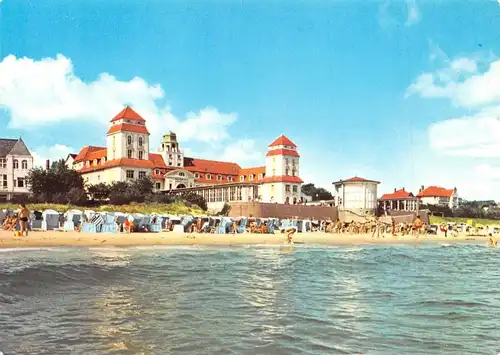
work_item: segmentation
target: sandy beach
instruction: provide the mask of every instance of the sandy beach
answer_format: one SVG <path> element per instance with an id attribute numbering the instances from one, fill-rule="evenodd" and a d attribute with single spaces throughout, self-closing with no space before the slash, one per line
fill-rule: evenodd
<path id="1" fill-rule="evenodd" d="M 158 233 L 134 233 L 130 234 L 62 232 L 57 231 L 39 232 L 30 232 L 29 237 L 16 237 L 13 232 L 0 231 L 0 248 L 72 246 L 77 247 L 108 246 L 183 245 L 221 245 L 256 244 L 282 245 L 286 243 L 286 234 L 252 234 L 248 233 L 236 234 L 197 234 L 166 232 Z M 297 243 L 306 244 L 329 245 L 392 244 L 449 243 L 487 243 L 487 237 L 462 235 L 455 237 L 446 237 L 438 235 L 421 236 L 417 238 L 413 236 L 393 236 L 387 235 L 383 238 L 373 238 L 369 235 L 363 234 L 334 234 L 318 232 L 296 234 L 293 239 Z"/>

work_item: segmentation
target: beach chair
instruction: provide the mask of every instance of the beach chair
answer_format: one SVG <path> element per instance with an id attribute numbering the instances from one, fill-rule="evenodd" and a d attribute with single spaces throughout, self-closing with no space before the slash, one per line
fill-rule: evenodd
<path id="1" fill-rule="evenodd" d="M 43 216 L 42 212 L 38 211 L 33 211 L 30 215 L 30 228 L 33 229 L 40 229 L 42 228 Z"/>
<path id="2" fill-rule="evenodd" d="M 41 224 L 41 229 L 45 231 L 58 229 L 59 227 L 59 222 L 60 216 L 58 212 L 54 210 L 45 210 L 42 212 L 42 216 L 43 220 Z"/>
<path id="3" fill-rule="evenodd" d="M 162 229 L 163 217 L 157 214 L 153 215 L 150 221 L 148 228 L 151 232 L 158 233 L 162 231 Z"/>
<path id="4" fill-rule="evenodd" d="M 102 231 L 102 226 L 104 222 L 104 218 L 101 214 L 97 213 L 93 215 L 93 217 L 87 222 L 83 222 L 81 231 L 87 233 L 98 233 Z"/>
<path id="5" fill-rule="evenodd" d="M 240 220 L 237 231 L 237 233 L 245 233 L 247 228 L 248 220 L 248 218 L 244 217 Z"/>
<path id="6" fill-rule="evenodd" d="M 190 216 L 183 216 L 181 220 L 181 224 L 183 227 L 183 231 L 186 232 L 190 231 L 190 229 L 192 225 L 194 222 L 194 217 Z"/>
<path id="7" fill-rule="evenodd" d="M 104 213 L 100 213 L 103 218 L 103 224 L 102 222 L 101 232 L 111 233 L 115 233 L 119 231 L 118 226 L 116 222 L 116 218 L 114 213 L 110 212 L 102 212 Z"/>
<path id="8" fill-rule="evenodd" d="M 63 226 L 63 230 L 66 231 L 73 231 L 79 227 L 82 221 L 82 218 L 83 212 L 79 210 L 70 210 L 65 213 L 65 220 Z"/>
<path id="9" fill-rule="evenodd" d="M 219 234 L 226 234 L 228 230 L 232 223 L 232 221 L 230 218 L 224 217 L 223 217 L 219 225 L 216 229 L 216 233 Z"/>

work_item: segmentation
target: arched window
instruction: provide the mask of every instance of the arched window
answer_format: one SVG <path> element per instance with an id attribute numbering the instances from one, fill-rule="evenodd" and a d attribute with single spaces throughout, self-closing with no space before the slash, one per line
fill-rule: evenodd
<path id="1" fill-rule="evenodd" d="M 128 158 L 132 158 L 133 152 L 130 148 L 128 151 L 127 149 L 127 156 Z"/>
<path id="2" fill-rule="evenodd" d="M 217 175 L 217 180 L 220 181 L 224 178 L 220 175 Z"/>
<path id="3" fill-rule="evenodd" d="M 13 160 L 13 168 L 15 169 L 19 169 L 19 164 L 18 160 Z"/>
<path id="4" fill-rule="evenodd" d="M 289 169 L 288 166 L 285 170 L 285 175 L 287 175 L 288 177 L 289 173 Z"/>
<path id="5" fill-rule="evenodd" d="M 178 175 L 181 176 L 185 176 L 185 173 L 183 172 L 179 172 Z"/>
<path id="6" fill-rule="evenodd" d="M 132 144 L 132 136 L 129 135 L 127 138 L 127 144 L 130 145 Z"/>
<path id="7" fill-rule="evenodd" d="M 199 173 L 195 173 L 194 176 L 196 179 L 200 178 L 200 174 Z"/>
<path id="8" fill-rule="evenodd" d="M 261 180 L 263 178 L 263 174 L 259 174 L 258 176 L 258 180 Z"/>
<path id="9" fill-rule="evenodd" d="M 211 180 L 211 175 L 210 174 L 206 174 L 206 178 L 207 180 Z"/>
<path id="10" fill-rule="evenodd" d="M 297 203 L 297 199 L 295 196 L 293 199 L 293 204 L 296 204 Z"/>
<path id="11" fill-rule="evenodd" d="M 139 151 L 139 159 L 142 160 L 143 160 L 144 154 L 144 152 L 143 151 Z"/>
<path id="12" fill-rule="evenodd" d="M 292 176 L 296 176 L 296 170 L 294 167 L 292 170 Z"/>
<path id="13" fill-rule="evenodd" d="M 253 181 L 254 179 L 254 175 L 252 174 L 249 175 L 249 180 Z"/>
<path id="14" fill-rule="evenodd" d="M 138 142 L 139 146 L 142 147 L 143 145 L 143 138 L 141 137 L 139 137 Z"/>
<path id="15" fill-rule="evenodd" d="M 22 163 L 22 169 L 24 169 L 24 170 L 28 169 L 28 164 L 27 160 L 23 160 Z"/>

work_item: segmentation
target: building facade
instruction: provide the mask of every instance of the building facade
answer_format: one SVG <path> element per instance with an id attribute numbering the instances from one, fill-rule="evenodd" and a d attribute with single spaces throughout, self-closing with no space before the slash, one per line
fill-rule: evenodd
<path id="1" fill-rule="evenodd" d="M 452 189 L 447 189 L 442 187 L 434 186 L 430 186 L 426 188 L 422 185 L 417 196 L 421 204 L 430 205 L 442 206 L 446 206 L 452 209 L 458 208 L 459 204 L 459 199 L 456 187 Z"/>
<path id="2" fill-rule="evenodd" d="M 361 214 L 370 213 L 375 213 L 377 206 L 377 189 L 380 182 L 374 180 L 370 180 L 359 177 L 354 177 L 349 179 L 333 182 L 334 189 L 332 195 L 334 196 L 335 204 L 341 210 L 346 210 Z"/>
<path id="3" fill-rule="evenodd" d="M 384 211 L 388 211 L 392 210 L 397 211 L 406 211 L 417 212 L 419 209 L 419 202 L 418 198 L 413 195 L 413 193 L 407 191 L 403 188 L 398 190 L 395 188 L 393 193 L 384 194 L 379 200 L 379 204 L 383 209 Z"/>
<path id="4" fill-rule="evenodd" d="M 185 156 L 175 133 L 170 131 L 163 135 L 160 146 L 155 153 L 150 152 L 149 132 L 144 119 L 128 106 L 110 121 L 110 127 L 107 133 L 106 146 L 86 146 L 77 154 L 69 154 L 65 164 L 81 173 L 87 184 L 110 183 L 117 181 L 126 181 L 147 176 L 153 178 L 155 190 L 173 193 L 194 192 L 205 197 L 210 206 L 217 208 L 227 202 L 256 201 L 282 203 L 297 203 L 301 198 L 301 187 L 302 181 L 299 176 L 299 155 L 296 145 L 286 136 L 282 135 L 269 144 L 264 166 L 242 168 L 236 163 L 194 158 Z"/>
<path id="5" fill-rule="evenodd" d="M 33 168 L 33 158 L 29 150 L 22 139 L 0 139 L 0 199 L 4 199 L 9 200 L 16 195 L 29 194 L 29 188 L 27 184 L 27 178 L 29 170 Z"/>

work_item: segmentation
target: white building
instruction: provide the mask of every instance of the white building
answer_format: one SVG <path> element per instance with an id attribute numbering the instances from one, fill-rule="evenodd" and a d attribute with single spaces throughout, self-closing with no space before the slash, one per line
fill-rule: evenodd
<path id="1" fill-rule="evenodd" d="M 380 182 L 357 177 L 354 177 L 349 179 L 333 182 L 334 189 L 333 194 L 335 201 L 335 205 L 341 210 L 346 210 L 357 213 L 368 213 L 366 212 L 374 213 L 377 207 L 377 189 Z"/>
<path id="2" fill-rule="evenodd" d="M 112 119 L 107 135 L 106 147 L 86 146 L 77 154 L 67 155 L 66 164 L 81 173 L 87 184 L 107 183 L 130 180 L 144 176 L 149 176 L 153 179 L 155 190 L 179 193 L 192 192 L 202 195 L 208 203 L 210 209 L 214 210 L 221 209 L 226 202 L 257 201 L 284 203 L 294 203 L 300 201 L 302 181 L 299 176 L 299 156 L 296 145 L 289 139 L 282 135 L 269 145 L 264 166 L 242 168 L 236 163 L 185 157 L 175 133 L 169 131 L 163 136 L 160 147 L 155 154 L 150 152 L 149 133 L 146 126 L 146 121 L 130 107 L 127 107 Z"/>
<path id="3" fill-rule="evenodd" d="M 419 210 L 419 202 L 418 198 L 413 195 L 413 193 L 407 191 L 403 188 L 398 190 L 394 188 L 394 192 L 385 194 L 379 199 L 379 204 L 383 209 L 385 211 L 393 210 L 396 211 L 408 211 L 415 212 Z"/>
<path id="4" fill-rule="evenodd" d="M 301 200 L 301 186 L 303 182 L 299 175 L 299 164 L 300 156 L 297 150 L 297 146 L 289 139 L 286 136 L 282 135 L 268 145 L 268 151 L 266 155 L 265 173 L 265 177 L 262 181 L 262 202 L 289 203 L 296 203 Z"/>
<path id="5" fill-rule="evenodd" d="M 446 206 L 453 210 L 459 206 L 459 199 L 456 188 L 451 189 L 447 189 L 442 187 L 434 186 L 430 186 L 426 188 L 422 185 L 417 196 L 421 204 L 429 205 Z"/>
<path id="6" fill-rule="evenodd" d="M 29 194 L 29 190 L 26 179 L 28 175 L 29 170 L 33 168 L 33 158 L 29 150 L 22 139 L 0 139 L 0 199 L 5 199 L 9 200 L 16 195 Z"/>

